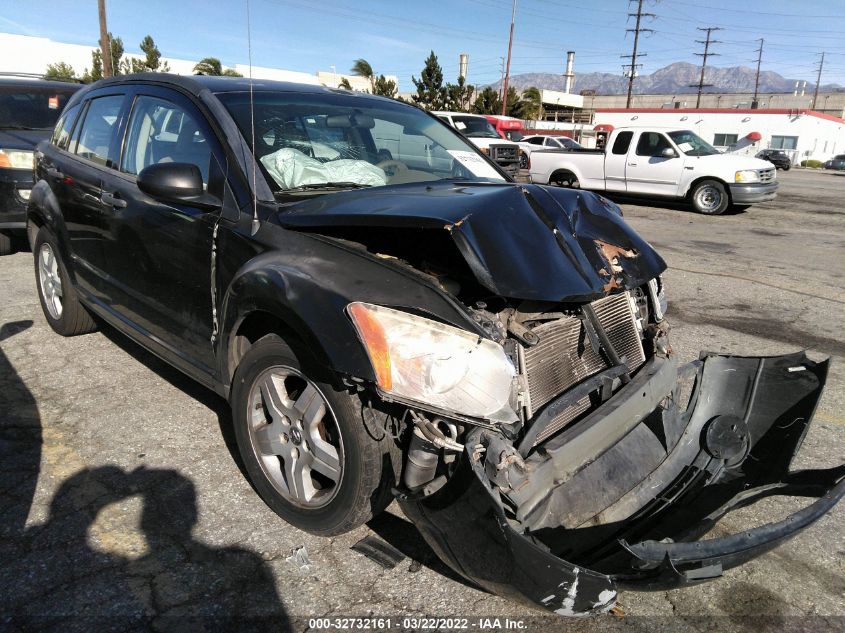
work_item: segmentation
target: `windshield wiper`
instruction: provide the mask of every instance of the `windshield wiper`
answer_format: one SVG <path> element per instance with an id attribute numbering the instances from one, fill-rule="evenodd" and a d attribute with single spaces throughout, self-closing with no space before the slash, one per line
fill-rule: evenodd
<path id="1" fill-rule="evenodd" d="M 281 193 L 287 193 L 305 191 L 332 190 L 345 189 L 357 189 L 371 187 L 372 185 L 363 184 L 352 182 L 339 181 L 341 182 L 330 182 L 305 184 L 298 186 L 281 190 Z"/>

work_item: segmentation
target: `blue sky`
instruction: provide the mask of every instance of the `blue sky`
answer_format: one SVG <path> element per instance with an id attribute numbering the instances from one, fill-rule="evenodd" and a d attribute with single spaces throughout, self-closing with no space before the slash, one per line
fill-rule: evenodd
<path id="1" fill-rule="evenodd" d="M 358 56 L 367 59 L 378 73 L 399 75 L 401 90 L 411 90 L 411 73 L 417 76 L 430 49 L 436 51 L 448 80 L 457 76 L 459 52 L 470 53 L 469 82 L 486 83 L 499 79 L 500 58 L 506 54 L 511 0 L 251 0 L 253 64 L 313 72 L 335 66 L 344 73 Z M 827 52 L 822 83 L 845 83 L 845 0 L 699 0 L 646 0 L 647 10 L 658 16 L 645 24 L 656 32 L 640 41 L 644 74 L 677 60 L 700 64 L 697 27 L 719 26 L 713 66 L 754 65 L 758 38 L 765 38 L 763 69 L 776 71 L 787 77 L 815 80 L 815 64 L 821 51 Z M 599 71 L 622 73 L 620 54 L 630 53 L 632 20 L 627 19 L 628 6 L 624 0 L 519 0 L 511 72 L 563 72 L 566 50 L 576 50 L 576 73 Z M 142 37 L 151 33 L 165 56 L 191 59 L 214 55 L 228 65 L 247 62 L 246 0 L 134 0 L 107 0 L 110 31 L 121 36 L 128 51 L 135 52 Z M 98 27 L 96 0 L 4 0 L 0 9 L 0 31 L 43 36 L 60 41 L 96 46 Z"/>

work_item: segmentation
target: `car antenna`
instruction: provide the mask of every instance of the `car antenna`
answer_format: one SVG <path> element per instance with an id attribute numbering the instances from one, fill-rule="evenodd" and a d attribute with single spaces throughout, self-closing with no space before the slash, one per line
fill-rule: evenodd
<path id="1" fill-rule="evenodd" d="M 253 162 L 251 167 L 252 175 L 252 190 L 253 206 L 252 235 L 256 234 L 260 226 L 258 215 L 256 187 L 257 185 L 257 164 L 255 152 L 254 102 L 253 93 L 252 57 L 251 48 L 251 31 L 250 8 L 249 0 L 245 0 L 246 5 L 247 21 L 248 54 L 249 78 L 249 93 L 251 141 L 251 153 Z"/>

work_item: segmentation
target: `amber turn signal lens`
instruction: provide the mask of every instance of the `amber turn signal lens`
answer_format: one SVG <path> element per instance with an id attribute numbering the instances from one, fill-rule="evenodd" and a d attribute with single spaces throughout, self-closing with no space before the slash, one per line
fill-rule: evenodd
<path id="1" fill-rule="evenodd" d="M 349 313 L 367 350 L 376 378 L 378 386 L 384 390 L 388 391 L 393 388 L 391 362 L 387 338 L 383 325 L 378 320 L 375 314 L 370 311 L 363 303 L 353 303 L 348 306 Z"/>

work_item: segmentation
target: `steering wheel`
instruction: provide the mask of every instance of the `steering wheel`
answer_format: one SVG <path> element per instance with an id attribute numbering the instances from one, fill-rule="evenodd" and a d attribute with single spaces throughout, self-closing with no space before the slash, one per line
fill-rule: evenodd
<path id="1" fill-rule="evenodd" d="M 375 164 L 375 166 L 384 169 L 388 167 L 396 167 L 400 171 L 404 171 L 410 168 L 403 162 L 398 160 L 392 159 L 386 159 L 388 160 L 383 160 Z"/>

